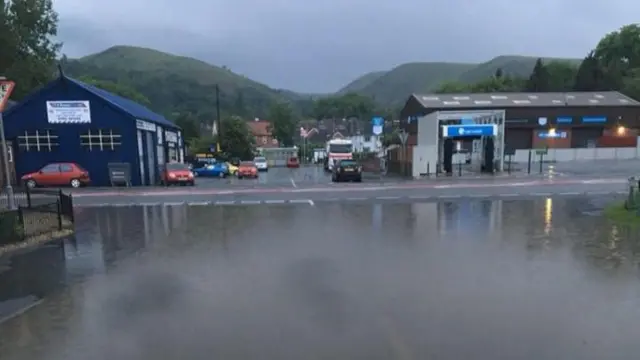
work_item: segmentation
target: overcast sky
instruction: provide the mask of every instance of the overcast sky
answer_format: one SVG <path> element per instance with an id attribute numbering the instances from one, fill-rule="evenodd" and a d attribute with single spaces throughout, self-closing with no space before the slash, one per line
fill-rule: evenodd
<path id="1" fill-rule="evenodd" d="M 92 53 L 114 45 L 137 45 L 198 58 L 216 65 L 226 65 L 232 70 L 273 87 L 305 92 L 335 91 L 353 79 L 369 71 L 386 70 L 406 62 L 436 61 L 481 62 L 498 55 L 507 54 L 566 57 L 583 57 L 605 33 L 638 20 L 640 2 L 631 0 L 544 0 L 532 1 L 510 0 L 246 0 L 54 0 L 54 5 L 60 16 L 60 37 L 64 42 L 63 52 L 72 58 Z"/>

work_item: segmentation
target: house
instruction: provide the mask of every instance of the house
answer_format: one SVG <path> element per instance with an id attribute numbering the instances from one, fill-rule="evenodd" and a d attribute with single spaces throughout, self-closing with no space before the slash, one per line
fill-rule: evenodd
<path id="1" fill-rule="evenodd" d="M 59 77 L 4 112 L 5 135 L 13 157 L 15 181 L 25 174 L 39 170 L 47 164 L 57 162 L 74 162 L 85 168 L 90 174 L 93 185 L 104 186 L 110 184 L 108 163 L 127 163 L 131 168 L 131 185 L 152 185 L 157 183 L 159 166 L 170 161 L 184 161 L 184 146 L 180 128 L 162 116 L 132 101 L 66 76 L 61 72 Z"/>
<path id="2" fill-rule="evenodd" d="M 255 139 L 255 143 L 257 148 L 279 148 L 279 142 L 272 135 L 270 129 L 270 122 L 266 120 L 262 120 L 257 118 L 253 121 L 248 122 L 248 125 L 250 132 Z"/>

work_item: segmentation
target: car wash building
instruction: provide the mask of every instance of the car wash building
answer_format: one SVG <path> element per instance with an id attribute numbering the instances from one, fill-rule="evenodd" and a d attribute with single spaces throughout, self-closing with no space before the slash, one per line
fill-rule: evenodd
<path id="1" fill-rule="evenodd" d="M 457 154 L 466 153 L 465 159 L 471 169 L 486 172 L 503 171 L 505 154 L 517 162 L 526 162 L 530 151 L 543 148 L 548 150 L 547 160 L 559 161 L 601 159 L 624 159 L 640 157 L 640 149 L 638 145 L 638 131 L 640 127 L 640 103 L 618 92 L 576 92 L 572 93 L 498 93 L 476 94 L 440 94 L 412 95 L 407 101 L 401 113 L 401 126 L 408 134 L 404 156 L 399 157 L 406 161 L 407 174 L 416 177 L 421 175 L 453 172 L 452 164 L 461 161 Z"/>
<path id="2" fill-rule="evenodd" d="M 58 78 L 4 112 L 5 133 L 12 156 L 16 183 L 26 173 L 37 171 L 49 163 L 62 162 L 77 163 L 89 172 L 93 185 L 102 186 L 110 185 L 109 164 L 120 163 L 129 168 L 131 185 L 152 185 L 157 183 L 159 166 L 170 161 L 184 161 L 184 146 L 180 128 L 162 116 L 137 103 L 61 74 Z"/>

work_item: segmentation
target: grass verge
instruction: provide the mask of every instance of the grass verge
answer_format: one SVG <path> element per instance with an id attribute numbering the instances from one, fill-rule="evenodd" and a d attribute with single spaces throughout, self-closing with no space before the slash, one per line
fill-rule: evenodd
<path id="1" fill-rule="evenodd" d="M 604 213 L 607 219 L 614 223 L 621 225 L 630 226 L 640 226 L 640 216 L 637 210 L 630 210 L 625 208 L 625 202 L 617 202 L 612 204 L 605 208 Z"/>

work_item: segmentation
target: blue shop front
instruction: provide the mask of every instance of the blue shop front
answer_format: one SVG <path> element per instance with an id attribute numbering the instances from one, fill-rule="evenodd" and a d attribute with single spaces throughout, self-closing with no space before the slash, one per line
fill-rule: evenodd
<path id="1" fill-rule="evenodd" d="M 182 162 L 184 158 L 184 146 L 180 128 L 162 116 L 137 103 L 61 74 L 58 78 L 12 107 L 4 113 L 5 133 L 15 168 L 16 180 L 25 174 L 36 171 L 49 163 L 70 162 L 77 163 L 88 171 L 94 186 L 110 186 L 108 163 L 128 163 L 131 169 L 131 185 L 153 185 L 158 183 L 160 165 L 170 161 Z"/>

